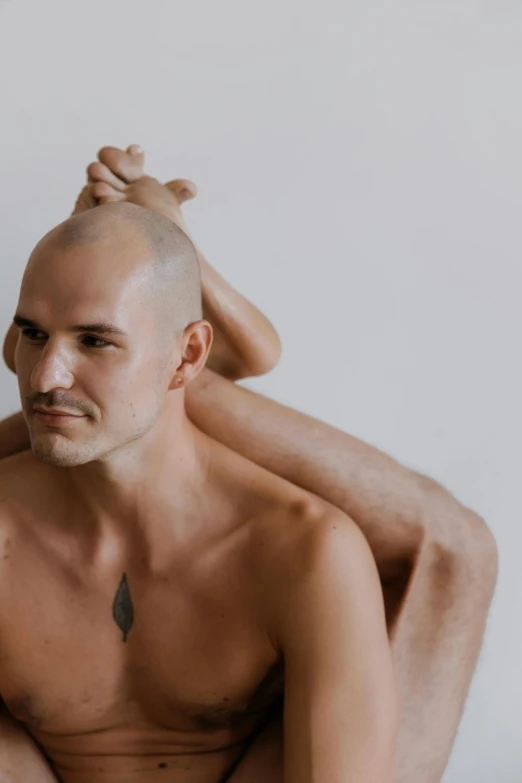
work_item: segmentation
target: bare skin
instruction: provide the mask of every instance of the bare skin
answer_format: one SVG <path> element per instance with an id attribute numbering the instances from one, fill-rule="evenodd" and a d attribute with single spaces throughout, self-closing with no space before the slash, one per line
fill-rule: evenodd
<path id="1" fill-rule="evenodd" d="M 102 529 L 101 514 L 81 514 L 82 501 L 55 468 L 39 465 L 29 453 L 5 461 L 0 480 L 5 505 L 2 516 L 2 549 L 4 561 L 0 579 L 4 595 L 0 623 L 10 631 L 2 645 L 0 688 L 10 714 L 22 723 L 47 754 L 58 779 L 66 783 L 168 781 L 216 783 L 229 771 L 282 693 L 282 653 L 274 643 L 279 625 L 276 609 L 281 591 L 290 592 L 291 584 L 281 568 L 273 567 L 314 548 L 318 526 L 336 520 L 308 504 L 306 516 L 291 510 L 302 505 L 301 493 L 216 444 L 204 455 L 215 468 L 211 480 L 205 482 L 204 502 L 198 503 L 193 492 L 174 503 L 148 504 L 155 530 L 142 517 L 135 527 L 129 520 L 117 519 L 122 527 Z M 383 625 L 363 634 L 364 644 L 381 646 L 375 663 L 374 700 L 381 710 L 390 686 L 382 672 L 387 665 Z M 135 618 L 125 643 L 110 610 L 124 572 L 131 592 Z M 376 576 L 363 609 L 380 616 Z M 369 758 L 373 738 L 367 725 L 357 731 Z M 74 510 L 74 524 L 70 513 L 56 513 L 57 505 Z M 313 779 L 307 769 L 301 779 L 295 771 L 289 780 Z M 281 538 L 279 527 L 292 528 L 291 534 Z M 381 770 L 378 780 L 393 780 Z M 244 498 L 237 510 L 231 499 Z M 310 606 L 302 618 L 310 620 Z M 298 698 L 305 683 L 295 689 Z M 35 503 L 26 502 L 28 491 Z M 179 526 L 172 531 L 173 516 Z"/>
<path id="2" fill-rule="evenodd" d="M 35 248 L 24 277 L 16 319 L 20 332 L 14 362 L 33 448 L 0 463 L 0 539 L 2 552 L 0 628 L 9 629 L 0 643 L 0 690 L 8 712 L 23 725 L 44 750 L 57 777 L 65 783 L 219 782 L 227 776 L 281 698 L 283 659 L 285 679 L 285 781 L 307 783 L 317 779 L 391 782 L 394 773 L 397 715 L 395 684 L 378 575 L 368 544 L 351 520 L 328 504 L 254 464 L 197 430 L 186 417 L 184 391 L 201 373 L 209 354 L 213 330 L 205 319 L 191 321 L 166 355 L 154 309 L 147 305 L 150 248 L 130 219 L 138 213 L 111 204 L 96 210 L 97 239 L 65 246 L 58 229 Z M 116 324 L 123 334 L 99 339 L 92 324 Z"/>
<path id="3" fill-rule="evenodd" d="M 211 320 L 213 328 L 213 342 L 207 366 L 231 380 L 265 374 L 279 361 L 281 345 L 276 331 L 265 315 L 227 283 L 209 263 L 192 238 L 180 208 L 182 204 L 197 194 L 196 186 L 188 180 L 174 180 L 163 186 L 155 179 L 144 174 L 144 156 L 139 147 L 131 145 L 127 152 L 110 147 L 101 148 L 98 160 L 90 164 L 87 169 L 89 184 L 81 191 L 72 214 L 79 214 L 99 204 L 124 200 L 166 215 L 190 237 L 196 247 L 201 268 L 204 317 Z M 14 351 L 18 335 L 16 327 L 11 325 L 4 343 L 4 361 L 14 373 Z"/>
<path id="4" fill-rule="evenodd" d="M 397 780 L 401 783 L 438 783 L 447 764 L 481 646 L 487 614 L 496 581 L 497 563 L 495 543 L 483 520 L 459 502 L 435 482 L 404 467 L 380 451 L 341 431 L 205 371 L 192 386 L 186 398 L 188 414 L 198 427 L 251 460 L 335 505 L 355 520 L 370 545 L 379 570 L 385 600 L 388 630 L 401 701 Z M 262 783 L 278 779 L 269 776 L 283 750 L 277 717 L 232 779 L 236 783 Z"/>
<path id="5" fill-rule="evenodd" d="M 399 781 L 439 781 L 454 737 L 480 645 L 486 615 L 495 580 L 496 559 L 493 541 L 482 521 L 469 510 L 465 509 L 432 481 L 406 470 L 374 449 L 340 432 L 233 385 L 206 370 L 188 389 L 187 404 L 190 418 L 203 430 L 255 462 L 316 494 L 350 514 L 366 535 L 378 564 L 385 593 L 388 625 L 403 704 L 399 743 Z M 274 771 L 281 768 L 281 724 L 277 716 L 253 745 L 231 779 L 252 783 L 277 779 Z M 251 374 L 241 364 L 237 354 L 228 348 L 231 358 L 213 367 L 217 370 L 236 365 L 231 377 Z M 16 450 L 27 436 L 13 419 L 8 435 Z M 171 186 L 179 202 L 193 191 L 179 180 Z M 276 342 L 264 358 L 262 348 L 256 352 L 268 366 L 280 347 Z M 242 318 L 248 317 L 248 304 L 243 300 Z"/>

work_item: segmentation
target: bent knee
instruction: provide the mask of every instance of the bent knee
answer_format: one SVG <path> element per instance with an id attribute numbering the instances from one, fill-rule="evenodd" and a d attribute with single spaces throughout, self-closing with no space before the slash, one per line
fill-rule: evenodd
<path id="1" fill-rule="evenodd" d="M 461 528 L 459 538 L 459 546 L 456 554 L 459 561 L 463 563 L 467 572 L 474 577 L 473 582 L 484 594 L 487 600 L 491 599 L 496 585 L 498 573 L 498 548 L 493 534 L 484 519 L 475 513 L 467 516 Z"/>

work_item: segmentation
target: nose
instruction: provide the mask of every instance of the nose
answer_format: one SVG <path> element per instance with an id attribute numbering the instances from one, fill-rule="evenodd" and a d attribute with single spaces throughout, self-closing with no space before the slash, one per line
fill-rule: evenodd
<path id="1" fill-rule="evenodd" d="M 69 366 L 65 352 L 59 350 L 58 346 L 53 347 L 50 340 L 48 340 L 42 351 L 38 362 L 32 372 L 30 380 L 32 389 L 38 392 L 45 393 L 59 388 L 63 389 L 67 389 L 71 388 L 74 382 L 74 377 Z"/>

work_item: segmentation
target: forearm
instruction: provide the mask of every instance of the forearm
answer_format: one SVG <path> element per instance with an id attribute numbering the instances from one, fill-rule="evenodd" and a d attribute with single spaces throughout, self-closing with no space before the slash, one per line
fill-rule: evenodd
<path id="1" fill-rule="evenodd" d="M 18 412 L 1 421 L 0 422 L 0 459 L 7 457 L 30 448 L 30 440 L 28 430 L 22 413 Z"/>
<path id="2" fill-rule="evenodd" d="M 200 253 L 202 280 L 203 312 L 214 328 L 214 342 L 208 365 L 211 369 L 228 378 L 235 379 L 264 374 L 273 368 L 279 360 L 281 352 L 281 344 L 277 333 L 273 326 L 263 313 L 222 278 Z"/>
<path id="3" fill-rule="evenodd" d="M 58 777 L 54 774 L 44 756 L 35 743 L 20 724 L 4 713 L 0 713 L 0 783 L 59 783 Z"/>

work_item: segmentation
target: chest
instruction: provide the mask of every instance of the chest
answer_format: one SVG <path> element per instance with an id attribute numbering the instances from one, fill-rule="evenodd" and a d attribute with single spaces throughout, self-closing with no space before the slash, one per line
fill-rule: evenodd
<path id="1" fill-rule="evenodd" d="M 40 563 L 24 569 L 3 582 L 4 599 L 0 611 L 0 692 L 10 712 L 20 721 L 39 732 L 80 734 L 128 725 L 158 725 L 176 732 L 216 731 L 260 719 L 282 691 L 282 669 L 252 603 L 237 577 L 230 573 L 227 579 L 190 580 L 186 573 L 169 571 L 144 579 L 130 572 L 87 585 L 66 577 L 61 571 Z"/>

